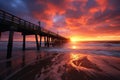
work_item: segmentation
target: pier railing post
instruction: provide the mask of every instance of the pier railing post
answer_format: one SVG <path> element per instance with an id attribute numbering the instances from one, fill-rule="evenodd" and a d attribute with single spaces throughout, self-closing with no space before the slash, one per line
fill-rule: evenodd
<path id="1" fill-rule="evenodd" d="M 37 34 L 35 35 L 36 41 L 37 50 L 39 50 L 39 47 L 38 38 Z"/>
<path id="2" fill-rule="evenodd" d="M 12 57 L 12 53 L 13 41 L 14 31 L 11 29 L 9 32 L 9 36 L 7 48 L 7 59 L 8 59 Z"/>

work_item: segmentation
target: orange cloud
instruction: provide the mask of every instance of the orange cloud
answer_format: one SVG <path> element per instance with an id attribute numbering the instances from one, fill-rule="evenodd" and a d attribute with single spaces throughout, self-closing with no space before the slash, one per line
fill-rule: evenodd
<path id="1" fill-rule="evenodd" d="M 90 8 L 89 12 L 93 14 L 99 11 L 99 9 L 94 7 L 95 8 Z"/>
<path id="2" fill-rule="evenodd" d="M 88 5 L 91 6 L 87 8 L 86 6 L 88 6 L 87 4 L 91 3 L 90 2 L 89 0 L 66 0 L 62 2 L 59 2 L 58 6 L 56 3 L 58 3 L 57 2 L 53 0 L 52 2 L 46 1 L 48 2 L 45 2 L 46 0 L 42 2 L 41 1 L 37 1 L 41 3 L 38 4 L 42 4 L 46 5 L 46 8 L 42 11 L 44 12 L 34 12 L 34 16 L 38 19 L 42 21 L 45 25 L 44 27 L 48 29 L 53 31 L 58 32 L 64 36 L 74 37 L 78 39 L 79 40 L 100 40 L 105 39 L 103 40 L 112 39 L 120 39 L 119 37 L 117 38 L 120 34 L 119 30 L 120 28 L 116 26 L 118 26 L 119 25 L 117 20 L 119 20 L 120 19 L 119 14 L 115 15 L 118 12 L 112 12 L 115 8 L 115 6 L 110 6 L 108 0 L 94 0 L 96 5 Z M 113 10 L 107 13 L 104 11 L 109 10 Z M 106 38 L 101 36 L 112 36 L 112 37 L 108 37 Z M 113 37 L 113 34 L 114 34 L 116 37 Z M 59 17 L 63 17 L 61 18 L 59 20 Z M 97 37 L 100 36 L 102 37 Z"/>

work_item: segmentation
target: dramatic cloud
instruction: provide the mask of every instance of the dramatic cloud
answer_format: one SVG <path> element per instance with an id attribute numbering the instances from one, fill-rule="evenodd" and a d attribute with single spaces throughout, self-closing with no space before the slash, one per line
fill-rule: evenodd
<path id="1" fill-rule="evenodd" d="M 41 25 L 45 28 L 63 35 L 63 36 L 74 37 L 76 36 L 77 38 L 79 35 L 79 38 L 89 39 L 102 38 L 102 35 L 104 39 L 105 37 L 103 36 L 106 36 L 107 39 L 112 38 L 108 36 L 112 36 L 115 39 L 120 39 L 119 34 L 120 36 L 120 0 L 0 0 L 0 8 L 6 10 L 34 23 L 38 24 L 38 21 L 41 21 Z"/>

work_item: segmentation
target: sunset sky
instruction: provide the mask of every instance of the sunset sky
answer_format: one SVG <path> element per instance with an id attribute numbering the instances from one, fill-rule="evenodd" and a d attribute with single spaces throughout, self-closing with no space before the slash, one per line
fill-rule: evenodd
<path id="1" fill-rule="evenodd" d="M 72 39 L 73 40 L 115 40 L 120 40 L 120 0 L 0 0 L 0 9 L 2 9 L 13 14 L 18 16 L 24 19 L 32 22 L 36 24 L 38 24 L 38 21 L 42 21 L 41 22 L 42 27 L 43 27 L 54 32 L 61 34 L 61 35 Z M 5 36 L 5 33 L 4 34 Z"/>

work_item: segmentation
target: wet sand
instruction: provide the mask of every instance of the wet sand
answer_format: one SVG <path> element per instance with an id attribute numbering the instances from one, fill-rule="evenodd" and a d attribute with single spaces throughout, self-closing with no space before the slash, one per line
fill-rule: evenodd
<path id="1" fill-rule="evenodd" d="M 45 57 L 41 59 L 41 60 L 34 63 L 26 67 L 22 70 L 20 71 L 16 74 L 8 79 L 9 80 L 120 80 L 120 58 L 109 56 L 97 55 L 89 54 L 75 53 L 63 54 L 59 53 L 55 53 L 50 55 L 48 56 L 50 57 Z"/>

